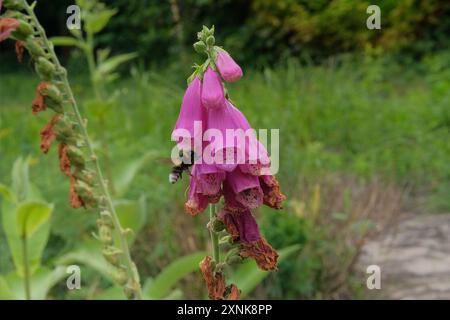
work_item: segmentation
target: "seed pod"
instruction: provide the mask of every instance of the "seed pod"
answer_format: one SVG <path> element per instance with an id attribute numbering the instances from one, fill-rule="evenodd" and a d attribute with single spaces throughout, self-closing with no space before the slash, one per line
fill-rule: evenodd
<path id="1" fill-rule="evenodd" d="M 80 149 L 74 146 L 69 146 L 68 151 L 68 156 L 70 160 L 72 165 L 78 168 L 84 168 L 85 164 L 84 154 L 83 153 Z"/>
<path id="2" fill-rule="evenodd" d="M 220 232 L 224 230 L 225 228 L 225 226 L 223 222 L 217 219 L 214 219 L 212 225 L 212 230 L 215 232 Z"/>
<path id="3" fill-rule="evenodd" d="M 128 279 L 128 275 L 126 271 L 124 269 L 120 268 L 113 273 L 113 277 L 116 282 L 121 285 L 125 285 L 127 283 Z"/>
<path id="4" fill-rule="evenodd" d="M 50 62 L 50 61 L 43 57 L 39 57 L 36 63 L 36 72 L 45 80 L 51 80 L 51 79 L 55 72 L 55 68 L 54 64 Z"/>
<path id="5" fill-rule="evenodd" d="M 45 56 L 45 52 L 44 50 L 39 44 L 37 40 L 31 37 L 29 37 L 25 43 L 25 46 L 29 52 L 32 57 L 36 60 L 40 57 L 43 56 Z"/>
<path id="6" fill-rule="evenodd" d="M 214 46 L 215 42 L 215 40 L 214 36 L 210 35 L 212 36 L 208 36 L 208 38 L 206 40 L 206 44 L 211 47 Z"/>
<path id="7" fill-rule="evenodd" d="M 115 266 L 119 266 L 120 262 L 120 259 L 123 253 L 121 250 L 115 247 L 111 246 L 107 246 L 102 250 L 103 255 L 107 261 L 111 264 Z"/>
<path id="8" fill-rule="evenodd" d="M 18 28 L 11 33 L 13 37 L 14 37 L 19 40 L 25 41 L 29 36 L 33 34 L 34 31 L 31 25 L 26 22 L 22 20 L 19 20 L 20 24 Z"/>
<path id="9" fill-rule="evenodd" d="M 206 46 L 204 42 L 203 41 L 199 41 L 195 43 L 194 43 L 193 47 L 196 52 L 201 53 L 205 52 L 206 48 Z"/>
<path id="10" fill-rule="evenodd" d="M 65 143 L 72 141 L 76 138 L 76 135 L 73 129 L 73 126 L 69 119 L 65 118 L 67 117 L 62 117 L 55 127 L 55 131 L 57 132 L 57 139 L 61 142 L 67 142 Z"/>
<path id="11" fill-rule="evenodd" d="M 93 183 L 94 178 L 94 174 L 92 171 L 85 169 L 83 170 L 76 170 L 74 174 L 74 175 L 76 179 L 84 182 L 89 185 L 92 185 Z"/>
<path id="12" fill-rule="evenodd" d="M 128 283 L 124 288 L 124 292 L 127 298 L 130 299 L 134 299 L 136 291 L 132 285 L 133 284 Z"/>
<path id="13" fill-rule="evenodd" d="M 243 259 L 239 254 L 239 248 L 232 248 L 227 254 L 225 258 L 225 263 L 229 265 L 232 265 L 242 263 Z"/>
<path id="14" fill-rule="evenodd" d="M 46 96 L 45 102 L 47 106 L 48 107 L 58 113 L 63 113 L 62 100 L 63 102 L 61 93 L 57 87 L 53 85 L 49 84 L 43 91 L 43 95 Z"/>
<path id="15" fill-rule="evenodd" d="M 109 211 L 103 210 L 105 211 L 101 211 L 100 216 L 101 214 L 101 219 L 99 219 L 103 225 L 104 224 L 108 226 L 108 227 L 113 229 L 114 227 L 114 225 L 111 219 L 111 213 Z"/>
<path id="16" fill-rule="evenodd" d="M 99 229 L 99 237 L 101 242 L 106 245 L 112 245 L 113 243 L 113 239 L 110 228 L 105 225 L 102 225 Z"/>

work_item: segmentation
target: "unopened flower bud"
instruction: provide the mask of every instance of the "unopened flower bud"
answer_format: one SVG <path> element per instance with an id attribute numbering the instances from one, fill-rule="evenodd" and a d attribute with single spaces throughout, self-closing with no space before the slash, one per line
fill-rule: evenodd
<path id="1" fill-rule="evenodd" d="M 32 35 L 34 31 L 33 30 L 32 26 L 26 22 L 22 20 L 19 20 L 19 24 L 20 23 L 17 29 L 12 32 L 12 36 L 19 40 L 25 41 L 30 35 Z"/>
<path id="2" fill-rule="evenodd" d="M 88 184 L 88 185 L 92 185 L 94 178 L 94 174 L 92 171 L 84 169 L 85 170 L 79 170 L 75 171 L 74 175 L 76 179 L 84 182 Z"/>
<path id="3" fill-rule="evenodd" d="M 43 57 L 39 57 L 36 64 L 36 72 L 45 80 L 50 80 L 55 72 L 55 68 L 54 64 L 50 62 L 50 61 Z"/>
<path id="4" fill-rule="evenodd" d="M 212 36 L 208 36 L 207 40 L 206 38 L 206 43 L 207 45 L 212 47 L 213 45 L 214 47 L 215 41 L 215 40 L 214 36 L 210 35 Z"/>
<path id="5" fill-rule="evenodd" d="M 225 259 L 226 264 L 231 265 L 242 263 L 243 259 L 239 254 L 239 249 L 237 248 L 233 248 L 235 249 L 231 249 L 226 256 Z"/>
<path id="6" fill-rule="evenodd" d="M 120 285 L 124 285 L 127 283 L 128 279 L 128 275 L 125 269 L 119 268 L 113 273 L 113 277 L 116 282 Z"/>
<path id="7" fill-rule="evenodd" d="M 215 232 L 220 232 L 224 230 L 225 228 L 225 226 L 223 222 L 217 219 L 214 219 L 212 223 L 212 230 Z"/>
<path id="8" fill-rule="evenodd" d="M 198 53 L 202 53 L 205 52 L 206 48 L 206 46 L 204 42 L 203 41 L 199 41 L 195 43 L 194 42 L 193 48 L 194 46 L 194 50 Z"/>
<path id="9" fill-rule="evenodd" d="M 115 266 L 119 266 L 121 255 L 122 257 L 123 252 L 119 249 L 115 247 L 111 246 L 108 246 L 104 248 L 102 252 L 106 260 L 111 264 Z"/>
<path id="10" fill-rule="evenodd" d="M 113 243 L 113 238 L 111 233 L 111 229 L 107 225 L 103 224 L 99 227 L 99 238 L 102 243 L 106 245 L 112 245 Z"/>
<path id="11" fill-rule="evenodd" d="M 25 46 L 29 52 L 31 56 L 35 59 L 36 59 L 42 56 L 45 56 L 45 52 L 41 46 L 39 45 L 38 40 L 35 39 L 31 37 L 29 37 L 25 43 Z"/>
<path id="12" fill-rule="evenodd" d="M 4 0 L 4 6 L 9 9 L 14 10 L 22 10 L 24 9 L 24 5 L 23 1 L 19 0 Z"/>
<path id="13" fill-rule="evenodd" d="M 78 148 L 73 146 L 69 146 L 68 151 L 68 156 L 72 164 L 76 167 L 80 168 L 84 168 L 85 162 L 84 155 L 82 151 Z"/>

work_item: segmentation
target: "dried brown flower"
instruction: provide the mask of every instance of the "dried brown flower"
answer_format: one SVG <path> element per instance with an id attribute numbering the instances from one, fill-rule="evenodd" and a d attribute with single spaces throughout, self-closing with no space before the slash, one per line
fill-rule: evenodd
<path id="1" fill-rule="evenodd" d="M 20 40 L 17 40 L 15 44 L 15 50 L 17 58 L 19 62 L 22 62 L 23 58 L 24 50 L 24 42 Z"/>
<path id="2" fill-rule="evenodd" d="M 46 154 L 49 150 L 51 145 L 56 138 L 57 135 L 54 129 L 55 124 L 59 121 L 60 116 L 58 115 L 54 115 L 50 120 L 46 126 L 40 131 L 41 141 L 40 148 L 42 152 Z"/>
<path id="3" fill-rule="evenodd" d="M 43 95 L 43 91 L 48 88 L 49 84 L 45 82 L 41 82 L 38 86 L 36 92 L 36 96 L 33 102 L 32 103 L 32 110 L 33 114 L 37 114 L 38 113 L 46 110 L 48 108 L 45 104 L 45 96 Z"/>

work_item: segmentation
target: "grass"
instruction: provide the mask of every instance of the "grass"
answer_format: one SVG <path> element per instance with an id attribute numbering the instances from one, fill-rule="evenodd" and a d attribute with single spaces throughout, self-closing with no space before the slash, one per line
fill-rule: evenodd
<path id="1" fill-rule="evenodd" d="M 280 165 L 279 179 L 286 194 L 291 201 L 282 213 L 269 213 L 263 228 L 273 227 L 287 228 L 294 211 L 291 204 L 302 200 L 302 193 L 310 183 L 327 181 L 327 177 L 338 176 L 355 182 L 344 186 L 350 189 L 377 181 L 378 188 L 389 185 L 401 190 L 408 190 L 410 196 L 409 209 L 424 212 L 436 211 L 443 212 L 450 209 L 446 196 L 450 188 L 449 179 L 450 148 L 449 139 L 449 118 L 450 80 L 445 55 L 430 58 L 415 66 L 404 66 L 381 59 L 361 61 L 333 60 L 323 66 L 301 66 L 293 61 L 273 69 L 246 72 L 244 79 L 228 88 L 234 102 L 245 114 L 255 128 L 280 128 Z M 84 108 L 83 112 L 89 120 L 89 129 L 95 141 L 102 132 L 107 136 L 112 156 L 112 171 L 150 150 L 168 158 L 172 147 L 170 134 L 176 119 L 184 89 L 183 77 L 188 71 L 178 67 L 173 71 L 134 71 L 131 76 L 113 85 L 111 92 L 117 95 L 119 103 L 104 110 L 87 109 L 90 92 L 86 80 L 82 75 L 72 78 L 76 95 Z M 55 149 L 47 156 L 39 152 L 39 131 L 44 125 L 49 115 L 32 116 L 30 108 L 37 80 L 30 72 L 1 73 L 0 81 L 0 182 L 9 183 L 11 164 L 20 155 L 31 155 L 33 160 L 32 179 L 57 206 L 52 226 L 52 244 L 45 253 L 48 260 L 74 245 L 78 239 L 91 236 L 89 226 L 94 224 L 95 216 L 70 209 L 67 204 L 67 181 L 59 174 Z M 148 203 L 148 224 L 139 237 L 134 250 L 139 259 L 138 263 L 146 274 L 153 274 L 179 254 L 203 248 L 208 237 L 203 228 L 207 216 L 193 219 L 182 214 L 187 179 L 178 185 L 172 186 L 167 183 L 167 174 L 171 168 L 153 160 L 147 164 L 134 181 L 126 197 L 134 199 L 145 193 Z M 291 239 L 277 239 L 277 246 L 283 246 L 299 240 L 300 235 Z M 10 269 L 9 259 L 1 259 L 0 268 Z M 98 121 L 101 112 L 105 112 L 106 122 L 101 126 Z M 337 213 L 337 208 L 330 207 L 330 203 L 321 205 L 332 213 Z M 267 232 L 277 238 L 284 232 Z M 5 242 L 0 237 L 0 251 L 4 250 Z M 280 291 L 278 297 L 288 296 L 286 292 Z M 269 278 L 266 286 L 275 286 Z M 339 184 L 330 184 L 339 189 Z M 329 201 L 326 196 L 320 201 Z M 292 292 L 297 297 L 302 293 Z"/>

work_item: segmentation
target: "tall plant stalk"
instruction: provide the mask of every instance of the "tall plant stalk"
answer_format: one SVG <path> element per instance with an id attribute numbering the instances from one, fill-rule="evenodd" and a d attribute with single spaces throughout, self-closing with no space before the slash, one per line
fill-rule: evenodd
<path id="1" fill-rule="evenodd" d="M 30 273 L 29 266 L 28 251 L 26 235 L 21 237 L 22 247 L 22 251 L 24 270 L 24 286 L 25 296 L 26 300 L 30 300 L 31 298 Z"/>
<path id="2" fill-rule="evenodd" d="M 212 248 L 213 258 L 216 263 L 220 263 L 220 256 L 219 239 L 218 234 L 213 230 L 212 226 L 214 222 L 216 219 L 216 209 L 214 204 L 210 204 L 209 206 L 210 216 L 210 221 L 209 221 L 211 241 Z"/>
<path id="3" fill-rule="evenodd" d="M 69 101 L 75 115 L 75 119 L 80 129 L 84 141 L 87 147 L 90 158 L 94 164 L 94 166 L 97 176 L 98 183 L 100 187 L 101 197 L 107 209 L 109 210 L 111 219 L 118 237 L 120 249 L 123 254 L 123 259 L 128 277 L 131 281 L 126 285 L 127 296 L 134 299 L 142 299 L 142 295 L 138 271 L 131 257 L 128 243 L 126 237 L 126 233 L 121 225 L 114 207 L 112 199 L 109 192 L 107 183 L 103 177 L 103 174 L 86 127 L 86 124 L 82 117 L 69 82 L 67 77 L 67 73 L 60 63 L 55 53 L 52 43 L 49 41 L 43 28 L 40 24 L 34 12 L 33 7 L 28 4 L 26 0 L 23 0 L 25 10 L 31 19 L 31 23 L 36 30 L 38 35 L 42 40 L 43 47 L 49 54 L 49 59 L 55 64 L 58 76 L 58 80 L 57 84 L 62 93 Z"/>

